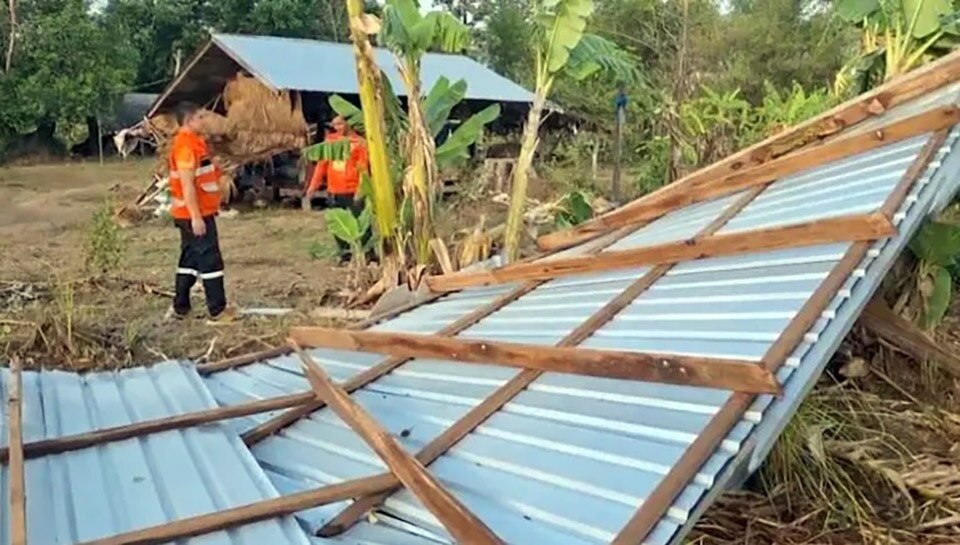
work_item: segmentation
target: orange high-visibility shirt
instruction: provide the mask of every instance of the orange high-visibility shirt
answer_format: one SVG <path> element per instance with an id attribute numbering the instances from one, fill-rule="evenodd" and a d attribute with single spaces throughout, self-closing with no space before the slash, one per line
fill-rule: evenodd
<path id="1" fill-rule="evenodd" d="M 334 142 L 348 137 L 351 141 L 349 157 L 345 160 L 332 161 L 328 160 L 321 160 L 315 168 L 307 192 L 317 191 L 326 177 L 328 193 L 336 195 L 355 194 L 360 184 L 361 174 L 368 171 L 369 165 L 368 153 L 364 140 L 358 135 L 347 136 L 335 134 L 327 135 L 326 142 Z"/>
<path id="2" fill-rule="evenodd" d="M 201 216 L 206 217 L 216 214 L 220 209 L 221 193 L 219 185 L 220 171 L 213 162 L 205 141 L 200 135 L 184 128 L 178 131 L 171 146 L 169 161 L 169 177 L 172 200 L 171 215 L 177 219 L 190 219 L 190 214 L 186 205 L 179 170 L 194 170 L 194 184 Z"/>

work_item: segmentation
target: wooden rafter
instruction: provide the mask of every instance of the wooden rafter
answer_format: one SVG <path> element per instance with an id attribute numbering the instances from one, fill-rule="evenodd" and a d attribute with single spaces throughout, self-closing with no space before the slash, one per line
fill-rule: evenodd
<path id="1" fill-rule="evenodd" d="M 362 496 L 389 486 L 394 480 L 391 474 L 382 474 L 371 477 L 361 478 L 298 493 L 256 502 L 233 508 L 183 519 L 109 537 L 85 542 L 77 545 L 153 545 L 175 541 L 277 517 L 289 515 L 305 510 Z"/>
<path id="2" fill-rule="evenodd" d="M 26 530 L 26 503 L 24 459 L 22 427 L 22 375 L 19 360 L 15 359 L 11 363 L 7 394 L 8 416 L 9 476 L 9 510 L 10 541 L 11 545 L 26 545 L 27 541 Z"/>
<path id="3" fill-rule="evenodd" d="M 77 434 L 27 443 L 23 445 L 23 454 L 27 459 L 77 450 L 115 441 L 123 440 L 164 431 L 187 428 L 272 411 L 310 404 L 316 397 L 311 391 L 293 394 L 231 406 L 198 411 Z M 0 447 L 0 463 L 7 462 L 10 452 L 8 447 Z"/>
<path id="4" fill-rule="evenodd" d="M 954 53 L 891 81 L 814 118 L 754 145 L 710 166 L 701 169 L 669 185 L 615 210 L 568 230 L 546 235 L 537 242 L 542 249 L 568 246 L 587 240 L 597 233 L 623 223 L 616 219 L 628 210 L 647 207 L 665 197 L 690 190 L 696 185 L 707 181 L 722 179 L 733 174 L 744 172 L 798 150 L 819 149 L 827 138 L 869 119 L 881 115 L 889 109 L 960 79 L 960 53 Z"/>
<path id="5" fill-rule="evenodd" d="M 315 399 L 311 403 L 292 409 L 273 418 L 244 433 L 242 437 L 246 445 L 253 445 L 325 406 L 324 402 Z M 473 325 L 479 320 L 532 290 L 536 286 L 522 286 L 498 298 L 493 302 L 478 309 L 459 319 L 441 330 L 440 335 L 453 335 Z M 391 357 L 357 375 L 344 383 L 343 388 L 349 393 L 361 388 L 387 374 L 408 361 L 408 358 L 398 357 Z"/>
<path id="6" fill-rule="evenodd" d="M 522 392 L 542 375 L 541 371 L 525 369 L 485 399 L 423 449 L 417 457 L 425 465 L 432 463 Z M 561 340 L 557 346 L 568 347 L 579 345 L 612 319 L 670 270 L 671 265 L 661 265 L 655 267 L 629 285 L 620 293 Z M 319 530 L 317 534 L 326 537 L 340 534 L 354 525 L 370 511 L 382 504 L 396 489 L 392 489 L 357 500 Z M 712 235 L 724 226 L 726 222 L 749 204 L 763 189 L 759 188 L 749 192 L 733 203 L 701 232 L 700 236 Z M 601 249 L 617 241 L 616 237 L 603 243 Z M 621 237 L 630 233 L 629 227 L 620 232 Z"/>
<path id="7" fill-rule="evenodd" d="M 438 335 L 452 336 L 471 327 L 481 320 L 538 287 L 541 282 L 529 282 L 499 297 L 490 303 L 462 317 L 441 330 Z M 247 432 L 242 437 L 246 445 L 253 445 L 325 406 L 319 400 L 313 403 L 287 411 Z M 389 373 L 409 360 L 405 358 L 389 358 L 380 364 L 369 369 L 358 375 L 343 385 L 346 392 L 352 392 Z M 634 231 L 636 227 L 627 227 L 599 242 L 587 252 L 588 254 L 598 252 Z"/>
<path id="8" fill-rule="evenodd" d="M 352 429 L 371 447 L 397 477 L 445 527 L 458 543 L 469 543 L 479 545 L 504 545 L 502 541 L 477 517 L 466 508 L 460 501 L 441 485 L 417 459 L 409 454 L 363 407 L 352 399 L 349 394 L 335 384 L 321 367 L 293 342 L 295 349 L 303 362 L 303 367 L 316 395 L 321 399 Z"/>
<path id="9" fill-rule="evenodd" d="M 290 347 L 284 345 L 263 350 L 256 352 L 245 354 L 210 363 L 200 364 L 196 366 L 197 371 L 202 375 L 206 375 L 248 365 L 268 359 L 288 354 L 290 351 Z"/>
<path id="10" fill-rule="evenodd" d="M 880 211 L 892 221 L 896 212 L 901 206 L 919 178 L 926 169 L 946 140 L 949 134 L 951 126 L 939 130 L 933 135 L 912 163 L 900 181 L 881 206 Z"/>
<path id="11" fill-rule="evenodd" d="M 370 332 L 350 331 L 316 327 L 297 327 L 291 329 L 290 337 L 302 346 L 306 346 L 379 353 L 408 358 L 432 358 L 482 364 L 516 367 L 544 372 L 556 372 L 582 375 L 716 388 L 757 393 L 778 393 L 779 389 L 774 377 L 755 363 L 748 361 L 578 348 L 544 346 L 386 332 Z"/>
<path id="12" fill-rule="evenodd" d="M 594 256 L 557 259 L 539 263 L 509 265 L 498 269 L 433 277 L 427 280 L 431 289 L 438 292 L 450 291 L 472 287 L 519 281 L 542 280 L 580 273 L 593 273 L 636 266 L 668 264 L 697 259 L 848 241 L 874 240 L 894 235 L 895 229 L 887 217 L 878 213 L 829 218 L 800 224 L 727 234 L 719 234 L 621 251 L 609 252 Z"/>
<path id="13" fill-rule="evenodd" d="M 753 394 L 735 393 L 710 420 L 706 426 L 615 538 L 611 545 L 633 545 L 644 542 L 647 536 L 699 470 L 742 417 L 756 398 Z M 774 375 L 817 321 L 847 280 L 867 255 L 871 245 L 865 241 L 852 244 L 844 256 L 818 287 L 762 358 L 762 365 Z M 908 168 L 893 194 L 880 210 L 892 217 L 896 210 L 891 203 L 901 205 L 911 189 L 929 165 L 945 134 L 936 134 L 933 139 Z"/>

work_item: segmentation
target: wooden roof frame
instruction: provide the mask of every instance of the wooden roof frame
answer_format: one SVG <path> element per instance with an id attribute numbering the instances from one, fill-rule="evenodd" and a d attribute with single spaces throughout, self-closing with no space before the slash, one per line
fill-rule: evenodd
<path id="1" fill-rule="evenodd" d="M 14 357 L 10 365 L 10 376 L 7 393 L 8 417 L 9 487 L 9 514 L 10 533 L 9 537 L 11 545 L 27 545 L 25 473 L 22 423 L 23 415 L 22 374 L 20 361 Z"/>
<path id="2" fill-rule="evenodd" d="M 797 151 L 819 149 L 825 141 L 844 130 L 881 115 L 890 109 L 954 82 L 960 79 L 960 50 L 890 81 L 805 122 L 777 134 L 711 165 L 705 167 L 653 192 L 616 209 L 570 229 L 545 235 L 538 239 L 538 246 L 543 250 L 568 247 L 587 240 L 598 234 L 623 223 L 622 218 L 642 216 L 636 209 L 643 209 L 709 181 L 722 179 L 735 174 L 744 172 Z"/>

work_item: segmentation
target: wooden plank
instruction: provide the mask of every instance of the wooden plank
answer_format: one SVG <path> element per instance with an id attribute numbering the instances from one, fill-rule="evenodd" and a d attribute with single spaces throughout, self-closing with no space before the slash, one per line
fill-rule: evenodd
<path id="1" fill-rule="evenodd" d="M 23 454 L 28 459 L 46 455 L 57 454 L 94 446 L 109 442 L 123 440 L 164 431 L 187 428 L 235 418 L 309 404 L 315 400 L 315 395 L 310 391 L 302 393 L 282 396 L 231 406 L 199 411 L 83 433 L 28 443 L 23 446 Z M 8 447 L 0 447 L 0 464 L 8 461 L 9 451 Z"/>
<path id="2" fill-rule="evenodd" d="M 358 403 L 353 400 L 347 392 L 337 386 L 321 367 L 295 344 L 295 349 L 303 362 L 303 367 L 315 393 L 355 432 L 371 447 L 397 477 L 441 523 L 458 543 L 468 543 L 480 545 L 504 545 L 502 541 L 477 517 L 472 513 L 431 475 L 424 465 L 411 455 Z"/>
<path id="3" fill-rule="evenodd" d="M 937 131 L 930 139 L 918 155 L 898 184 L 884 202 L 879 211 L 892 220 L 919 178 L 923 175 L 930 163 L 944 143 L 950 131 L 949 127 Z"/>
<path id="4" fill-rule="evenodd" d="M 206 375 L 251 364 L 268 359 L 288 354 L 291 349 L 287 346 L 279 346 L 256 352 L 241 355 L 225 359 L 220 361 L 197 365 L 196 368 L 201 375 Z"/>
<path id="5" fill-rule="evenodd" d="M 8 413 L 9 479 L 9 535 L 11 545 L 26 545 L 27 541 L 26 530 L 26 501 L 24 460 L 22 426 L 22 378 L 21 367 L 18 359 L 14 358 L 11 362 L 7 396 Z"/>
<path id="6" fill-rule="evenodd" d="M 362 496 L 377 490 L 381 490 L 394 481 L 390 474 L 381 474 L 375 476 L 343 482 L 299 493 L 261 501 L 242 506 L 179 520 L 125 533 L 110 537 L 85 542 L 78 545 L 153 545 L 172 542 L 277 517 L 289 515 L 305 510 Z"/>
<path id="7" fill-rule="evenodd" d="M 540 371 L 524 370 L 475 407 L 423 449 L 418 455 L 418 459 L 427 466 L 464 438 L 523 391 L 541 375 Z M 613 299 L 592 315 L 557 344 L 561 347 L 569 347 L 579 345 L 606 324 L 670 270 L 671 265 L 660 265 L 652 269 L 631 284 Z M 328 537 L 340 534 L 364 518 L 365 514 L 381 505 L 395 490 L 388 490 L 379 494 L 358 499 L 318 531 L 318 535 Z M 704 236 L 713 234 L 761 192 L 761 188 L 731 204 L 718 219 L 706 227 L 700 234 Z M 625 236 L 639 227 L 621 229 L 620 236 Z M 595 250 L 597 252 L 615 242 L 619 238 L 614 238 Z"/>
<path id="8" fill-rule="evenodd" d="M 243 434 L 242 438 L 247 446 L 252 445 L 275 433 L 325 406 L 322 401 L 316 400 L 308 404 L 292 409 L 259 425 L 255 428 Z M 530 283 L 519 287 L 499 297 L 489 304 L 478 309 L 457 320 L 440 331 L 439 335 L 454 335 L 472 326 L 485 317 L 536 288 L 540 283 Z M 342 387 L 348 392 L 352 392 L 365 386 L 392 371 L 410 359 L 408 358 L 389 358 L 383 362 L 366 370 L 345 383 Z"/>
<path id="9" fill-rule="evenodd" d="M 628 209 L 641 208 L 657 201 L 666 194 L 687 191 L 694 185 L 707 181 L 724 178 L 732 174 L 745 171 L 800 149 L 812 149 L 829 137 L 869 119 L 881 115 L 888 109 L 912 100 L 933 90 L 960 79 L 960 53 L 954 53 L 900 77 L 896 78 L 873 90 L 836 107 L 831 110 L 741 151 L 727 158 L 688 175 L 673 183 L 615 210 L 568 230 L 546 235 L 537 242 L 541 248 L 550 248 L 568 246 L 583 240 L 585 236 L 608 228 L 612 223 L 610 218 Z"/>
<path id="10" fill-rule="evenodd" d="M 290 338 L 302 346 L 320 347 L 343 350 L 380 353 L 398 357 L 450 360 L 479 364 L 522 368 L 538 371 L 716 388 L 758 393 L 778 393 L 779 389 L 774 377 L 751 361 L 694 357 L 663 354 L 534 345 L 387 332 L 364 332 L 315 327 L 296 327 L 291 329 Z"/>
<path id="11" fill-rule="evenodd" d="M 867 306 L 860 318 L 860 323 L 891 344 L 897 349 L 920 361 L 930 360 L 937 362 L 944 371 L 955 377 L 960 378 L 960 357 L 952 351 L 946 349 L 908 320 L 897 314 L 881 300 L 875 297 Z"/>
<path id="12" fill-rule="evenodd" d="M 493 270 L 440 276 L 427 279 L 433 291 L 450 291 L 470 287 L 528 280 L 543 280 L 580 273 L 593 273 L 636 266 L 666 264 L 698 259 L 848 241 L 873 240 L 893 235 L 896 231 L 889 219 L 881 214 L 861 214 L 820 220 L 800 224 L 727 234 L 709 236 L 592 256 L 557 259 L 541 263 L 519 264 Z"/>
<path id="13" fill-rule="evenodd" d="M 734 393 L 715 415 L 654 490 L 642 503 L 634 515 L 613 541 L 611 545 L 634 545 L 642 543 L 702 466 L 717 449 L 723 440 L 740 420 L 755 398 L 754 394 Z M 846 281 L 867 254 L 870 244 L 866 242 L 860 242 L 852 245 L 843 258 L 832 270 L 761 359 L 763 366 L 772 373 L 776 372 L 788 357 L 802 341 L 806 333 L 817 321 Z"/>
<path id="14" fill-rule="evenodd" d="M 461 318 L 442 330 L 439 334 L 452 336 L 474 325 L 479 321 L 540 286 L 543 282 L 530 282 L 515 289 L 483 307 Z M 293 409 L 262 424 L 244 434 L 243 439 L 247 445 L 252 445 L 316 411 L 325 406 L 320 402 L 315 401 L 309 405 Z M 344 384 L 344 390 L 351 392 L 390 372 L 407 361 L 407 359 L 392 358 L 366 371 Z M 609 235 L 596 243 L 587 253 L 598 253 L 636 230 L 638 226 L 629 226 Z"/>

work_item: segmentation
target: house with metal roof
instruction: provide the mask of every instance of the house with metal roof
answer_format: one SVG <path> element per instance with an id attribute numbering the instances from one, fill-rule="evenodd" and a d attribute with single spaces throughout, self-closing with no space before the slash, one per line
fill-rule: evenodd
<path id="1" fill-rule="evenodd" d="M 200 104 L 212 104 L 228 82 L 240 71 L 251 75 L 272 90 L 300 93 L 308 122 L 329 118 L 326 98 L 333 93 L 356 98 L 358 90 L 352 45 L 307 39 L 227 34 L 214 34 L 186 65 L 181 73 L 154 102 L 149 112 L 151 116 L 185 100 Z M 532 94 L 521 86 L 467 56 L 435 53 L 427 53 L 422 60 L 421 76 L 424 89 L 430 89 L 439 78 L 445 77 L 452 81 L 464 80 L 468 84 L 462 113 L 474 113 L 493 103 L 501 103 L 503 122 L 519 124 L 532 101 Z M 406 94 L 394 55 L 385 49 L 375 48 L 376 60 L 397 95 L 402 98 Z"/>
<path id="2" fill-rule="evenodd" d="M 74 521 L 77 504 L 44 497 L 50 478 L 72 494 L 75 481 L 123 499 L 148 478 L 160 509 L 111 500 L 82 523 L 98 529 L 82 536 L 68 532 L 62 543 L 130 544 L 238 537 L 255 522 L 279 534 L 270 543 L 393 544 L 635 545 L 680 543 L 712 501 L 759 466 L 924 218 L 951 203 L 960 186 L 960 56 L 956 53 L 588 223 L 540 240 L 549 253 L 533 260 L 430 278 L 431 295 L 347 329 L 294 328 L 290 346 L 210 364 L 172 367 L 190 386 L 173 392 L 155 378 L 153 394 L 125 388 L 123 378 L 64 378 L 70 387 L 32 403 L 34 375 L 16 370 L 0 375 L 7 403 L 0 489 L 10 500 L 0 516 L 0 531 L 15 536 L 10 543 L 45 543 L 32 500 Z M 155 458 L 168 451 L 191 454 L 186 468 L 223 455 L 225 468 L 191 470 L 196 479 L 166 472 Z M 168 409 L 133 417 L 130 394 L 159 398 Z M 180 507 L 166 494 L 180 486 L 197 487 L 201 502 Z M 216 454 L 200 454 L 193 438 L 218 436 Z M 40 462 L 59 468 L 49 478 L 29 466 Z M 130 471 L 138 457 L 145 456 L 144 471 Z"/>

